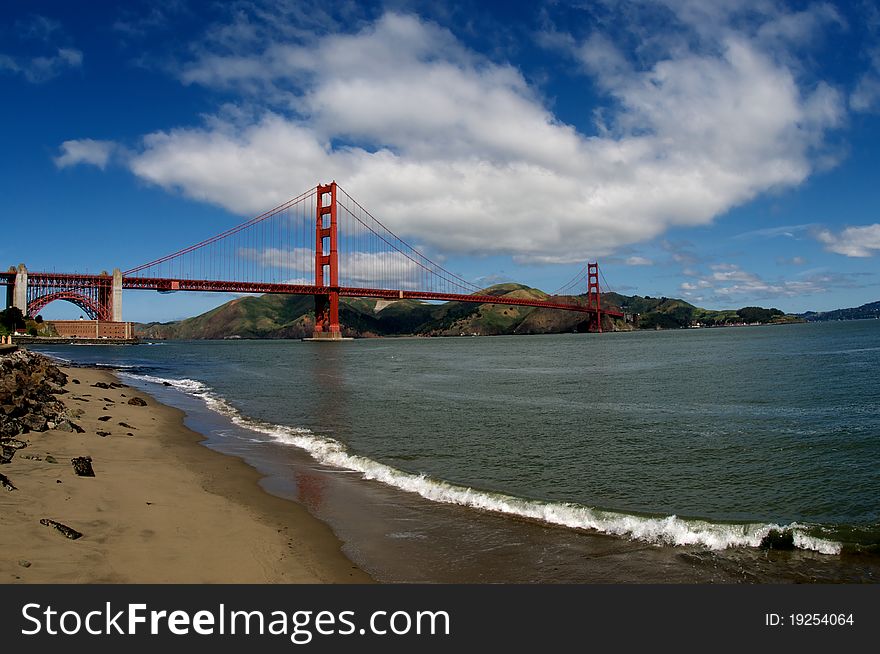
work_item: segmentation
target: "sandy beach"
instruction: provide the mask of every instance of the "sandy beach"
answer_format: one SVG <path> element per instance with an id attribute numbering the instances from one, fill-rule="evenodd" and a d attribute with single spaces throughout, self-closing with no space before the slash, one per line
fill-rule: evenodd
<path id="1" fill-rule="evenodd" d="M 340 552 L 341 544 L 329 528 L 296 503 L 269 495 L 258 486 L 259 474 L 240 460 L 214 452 L 199 444 L 204 437 L 184 427 L 182 412 L 157 403 L 152 397 L 129 387 L 103 389 L 92 384 L 120 382 L 109 372 L 83 368 L 61 368 L 70 377 L 60 398 L 85 432 L 76 434 L 53 429 L 16 436 L 27 444 L 0 470 L 17 489 L 0 491 L 0 583 L 363 583 L 371 580 Z M 76 457 L 91 457 L 95 477 L 76 476 L 70 460 Z M 51 519 L 83 533 L 73 541 L 40 520 Z M 129 405 L 133 396 L 145 400 L 146 406 Z"/>

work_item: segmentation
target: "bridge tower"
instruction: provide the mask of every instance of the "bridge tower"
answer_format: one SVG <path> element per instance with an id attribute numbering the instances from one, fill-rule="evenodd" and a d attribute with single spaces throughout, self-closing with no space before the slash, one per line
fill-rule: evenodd
<path id="1" fill-rule="evenodd" d="M 589 307 L 595 309 L 597 328 L 597 332 L 602 333 L 601 304 L 601 299 L 599 287 L 599 275 L 598 262 L 594 263 L 588 263 L 588 273 L 587 277 L 588 285 L 588 296 L 587 298 Z"/>
<path id="2" fill-rule="evenodd" d="M 13 289 L 12 306 L 20 309 L 23 315 L 28 315 L 28 297 L 27 293 L 28 285 L 28 272 L 24 262 L 18 265 Z"/>
<path id="3" fill-rule="evenodd" d="M 322 340 L 341 340 L 342 336 L 339 323 L 339 280 L 337 224 L 337 185 L 335 181 L 327 185 L 318 185 L 316 201 L 315 286 L 328 288 L 328 293 L 315 295 L 315 321 L 314 338 Z M 325 268 L 329 268 L 329 275 L 325 274 Z"/>
<path id="4" fill-rule="evenodd" d="M 110 298 L 110 309 L 111 321 L 116 322 L 123 322 L 122 313 L 122 274 L 119 268 L 114 268 L 112 276 L 112 284 Z"/>

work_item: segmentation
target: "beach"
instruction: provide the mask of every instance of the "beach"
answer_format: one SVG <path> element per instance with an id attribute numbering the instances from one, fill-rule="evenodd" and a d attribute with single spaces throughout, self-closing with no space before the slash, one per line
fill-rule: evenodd
<path id="1" fill-rule="evenodd" d="M 0 471 L 16 489 L 0 491 L 0 580 L 4 583 L 364 583 L 372 580 L 345 557 L 333 532 L 298 504 L 270 495 L 258 485 L 260 474 L 239 459 L 215 452 L 199 444 L 205 437 L 184 427 L 182 411 L 157 403 L 151 396 L 121 384 L 110 372 L 85 368 L 60 368 L 69 377 L 59 398 L 84 433 L 52 429 L 15 436 L 25 444 Z M 94 477 L 76 475 L 70 459 L 90 456 Z M 83 534 L 72 540 L 41 520 L 54 520 Z M 145 401 L 146 406 L 128 404 L 135 397 Z"/>

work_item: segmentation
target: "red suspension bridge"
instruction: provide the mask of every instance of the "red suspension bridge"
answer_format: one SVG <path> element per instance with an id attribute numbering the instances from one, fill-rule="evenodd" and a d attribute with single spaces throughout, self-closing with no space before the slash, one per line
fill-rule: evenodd
<path id="1" fill-rule="evenodd" d="M 623 318 L 619 311 L 602 307 L 598 264 L 590 263 L 570 282 L 546 299 L 489 296 L 470 282 L 438 265 L 393 233 L 334 182 L 315 187 L 268 212 L 203 241 L 126 271 L 100 275 L 30 272 L 22 265 L 0 275 L 0 285 L 7 285 L 7 306 L 15 306 L 33 317 L 50 302 L 62 299 L 76 304 L 93 320 L 122 321 L 122 289 L 153 290 L 163 292 L 185 291 L 314 295 L 315 299 L 315 338 L 333 340 L 341 338 L 339 297 L 363 297 L 389 300 L 408 299 L 530 306 L 585 313 L 596 331 L 602 331 L 602 315 Z M 586 302 L 564 296 L 585 294 Z"/>

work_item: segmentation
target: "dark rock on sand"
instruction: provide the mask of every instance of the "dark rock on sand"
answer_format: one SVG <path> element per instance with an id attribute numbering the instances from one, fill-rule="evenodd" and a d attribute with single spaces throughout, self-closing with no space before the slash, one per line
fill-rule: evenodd
<path id="1" fill-rule="evenodd" d="M 24 568 L 28 568 L 32 565 L 30 561 L 22 559 L 18 561 L 18 565 Z"/>
<path id="2" fill-rule="evenodd" d="M 109 384 L 104 382 L 99 381 L 91 385 L 91 387 L 99 388 L 104 389 L 109 389 L 110 385 Z"/>
<path id="3" fill-rule="evenodd" d="M 124 428 L 131 429 L 137 429 L 132 426 L 124 422 L 119 422 L 118 425 Z"/>
<path id="4" fill-rule="evenodd" d="M 44 460 L 48 463 L 52 464 L 56 464 L 57 463 L 57 459 L 51 455 L 47 455 Z"/>
<path id="5" fill-rule="evenodd" d="M 0 438 L 0 446 L 7 447 L 17 450 L 27 447 L 27 443 L 23 441 L 17 439 L 11 438 Z"/>
<path id="6" fill-rule="evenodd" d="M 73 540 L 80 538 L 83 534 L 68 526 L 54 520 L 45 518 L 40 520 L 40 523 L 46 526 L 50 526 L 54 528 L 67 538 Z"/>
<path id="7" fill-rule="evenodd" d="M 15 454 L 17 450 L 13 448 L 4 446 L 0 446 L 0 465 L 10 463 Z"/>
<path id="8" fill-rule="evenodd" d="M 75 474 L 79 476 L 95 477 L 95 474 L 92 467 L 92 460 L 90 456 L 85 457 L 78 457 L 71 459 L 71 463 L 73 466 Z"/>
<path id="9" fill-rule="evenodd" d="M 771 529 L 763 539 L 759 545 L 760 549 L 783 550 L 792 550 L 795 549 L 792 530 L 781 530 Z"/>
<path id="10" fill-rule="evenodd" d="M 112 419 L 112 416 L 106 415 L 104 416 L 100 416 L 98 419 L 98 421 L 100 421 L 104 422 L 109 420 Z"/>
<path id="11" fill-rule="evenodd" d="M 12 491 L 17 490 L 16 488 L 4 474 L 0 474 L 0 487 L 1 487 L 8 491 Z"/>
<path id="12" fill-rule="evenodd" d="M 84 433 L 85 430 L 80 426 L 74 422 L 68 419 L 64 419 L 59 422 L 56 426 L 56 430 L 64 431 L 67 432 Z"/>
<path id="13" fill-rule="evenodd" d="M 25 429 L 25 431 L 41 432 L 47 430 L 47 419 L 43 415 L 30 413 L 18 419 L 20 423 Z"/>
<path id="14" fill-rule="evenodd" d="M 123 383 L 115 382 L 111 382 L 109 385 L 110 388 L 115 389 L 124 388 L 128 388 L 128 385 L 127 385 Z"/>
<path id="15" fill-rule="evenodd" d="M 142 399 L 138 397 L 134 397 L 130 399 L 129 398 L 128 403 L 129 405 L 138 406 L 147 406 L 147 403 Z"/>
<path id="16" fill-rule="evenodd" d="M 0 436 L 13 436 L 21 433 L 22 429 L 21 425 L 17 419 L 7 415 L 0 410 Z"/>
<path id="17" fill-rule="evenodd" d="M 103 431 L 98 431 L 96 432 L 97 436 L 102 437 L 110 436 L 111 434 L 111 432 Z"/>

